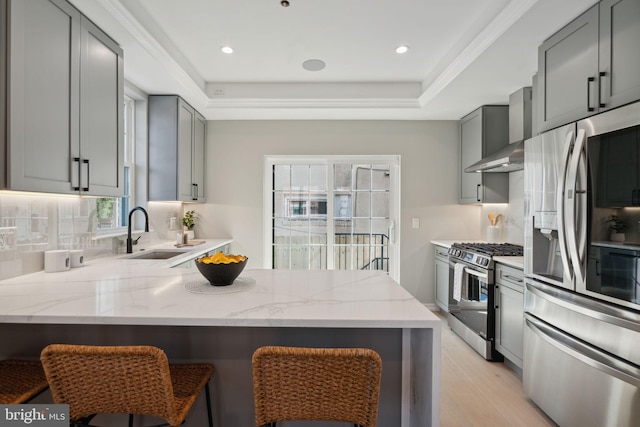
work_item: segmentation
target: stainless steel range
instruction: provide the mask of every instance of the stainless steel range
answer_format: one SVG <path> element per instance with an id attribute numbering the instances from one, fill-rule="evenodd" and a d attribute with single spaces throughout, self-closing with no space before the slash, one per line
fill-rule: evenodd
<path id="1" fill-rule="evenodd" d="M 494 256 L 523 256 L 523 246 L 505 243 L 501 244 L 477 243 L 454 243 L 449 250 L 448 255 L 452 281 L 451 285 L 453 289 L 452 294 L 455 304 L 450 305 L 450 314 L 448 322 L 453 331 L 463 339 L 487 360 L 502 361 L 503 357 L 495 349 L 495 315 Z"/>

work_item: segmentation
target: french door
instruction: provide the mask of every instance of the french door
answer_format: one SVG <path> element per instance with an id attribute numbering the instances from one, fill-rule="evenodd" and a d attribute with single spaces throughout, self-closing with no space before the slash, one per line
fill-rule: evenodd
<path id="1" fill-rule="evenodd" d="M 269 235 L 265 237 L 265 267 L 288 269 L 357 269 L 386 271 L 394 280 L 399 280 L 399 230 L 400 156 L 315 156 L 309 157 L 285 156 L 265 158 L 265 229 Z"/>

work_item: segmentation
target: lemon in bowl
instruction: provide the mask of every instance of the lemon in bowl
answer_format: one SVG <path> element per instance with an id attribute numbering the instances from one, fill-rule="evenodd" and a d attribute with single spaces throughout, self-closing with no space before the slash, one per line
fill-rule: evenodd
<path id="1" fill-rule="evenodd" d="M 210 256 L 206 256 L 196 259 L 195 263 L 201 274 L 209 281 L 211 285 L 218 286 L 222 286 L 231 285 L 244 269 L 248 258 L 242 255 L 225 254 L 222 252 L 218 252 Z"/>

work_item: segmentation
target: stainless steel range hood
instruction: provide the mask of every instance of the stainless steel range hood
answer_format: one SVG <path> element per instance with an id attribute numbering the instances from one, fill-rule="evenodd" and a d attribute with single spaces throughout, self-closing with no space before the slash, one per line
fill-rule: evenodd
<path id="1" fill-rule="evenodd" d="M 465 168 L 465 172 L 509 172 L 524 169 L 524 140 L 522 141 L 509 144 L 497 152 L 480 160 L 469 167 Z"/>
<path id="2" fill-rule="evenodd" d="M 510 172 L 524 169 L 524 140 L 531 137 L 532 111 L 532 92 L 531 87 L 525 87 L 510 95 L 509 100 L 509 144 L 503 148 L 492 154 L 465 168 L 465 172 Z"/>

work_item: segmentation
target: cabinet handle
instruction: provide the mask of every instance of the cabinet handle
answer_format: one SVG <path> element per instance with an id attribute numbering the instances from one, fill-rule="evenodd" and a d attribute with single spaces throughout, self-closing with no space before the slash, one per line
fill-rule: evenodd
<path id="1" fill-rule="evenodd" d="M 587 82 L 587 111 L 591 112 L 595 111 L 595 108 L 591 107 L 590 101 L 591 95 L 591 84 L 596 81 L 594 77 L 588 77 Z"/>
<path id="2" fill-rule="evenodd" d="M 90 174 L 90 166 L 89 159 L 83 159 L 82 163 L 86 165 L 86 179 L 87 185 L 81 190 L 88 192 L 89 190 L 89 186 L 90 178 L 89 180 Z"/>
<path id="3" fill-rule="evenodd" d="M 638 199 L 637 195 L 638 193 L 638 189 L 633 189 L 632 192 L 632 206 L 637 206 L 638 204 Z"/>
<path id="4" fill-rule="evenodd" d="M 479 192 L 481 185 L 482 184 L 477 184 L 476 195 L 478 203 L 479 202 L 481 201 L 480 194 L 480 190 Z"/>
<path id="5" fill-rule="evenodd" d="M 599 270 L 600 264 L 599 266 L 600 262 L 599 260 L 596 260 L 595 268 L 596 276 L 600 276 L 601 275 Z"/>
<path id="6" fill-rule="evenodd" d="M 198 184 L 194 183 L 192 183 L 192 200 L 198 200 Z"/>
<path id="7" fill-rule="evenodd" d="M 599 74 L 598 93 L 598 100 L 599 108 L 604 108 L 606 107 L 605 103 L 602 102 L 602 90 L 603 86 L 602 81 L 603 83 L 603 78 L 606 76 L 606 72 L 600 72 Z"/>
<path id="8" fill-rule="evenodd" d="M 506 275 L 502 276 L 506 279 L 509 279 L 516 282 L 521 283 L 523 282 L 523 279 L 521 279 L 518 277 L 513 276 L 504 274 Z"/>
<path id="9" fill-rule="evenodd" d="M 80 190 L 80 185 L 81 165 L 80 160 L 82 160 L 78 157 L 74 157 L 73 160 L 74 164 L 76 161 L 78 166 L 76 170 L 73 164 L 71 169 L 72 181 L 72 188 L 75 192 Z M 75 170 L 78 173 L 74 173 Z M 76 186 L 75 183 L 79 183 Z"/>

